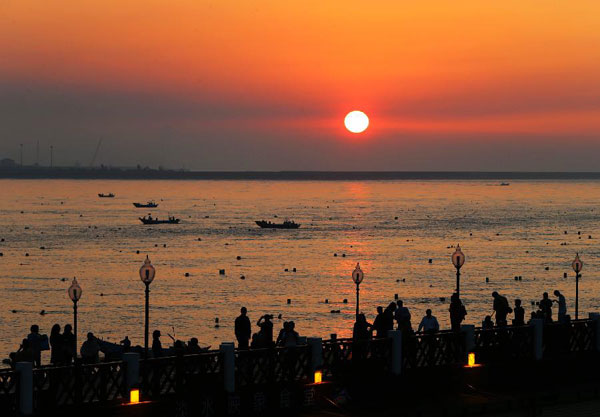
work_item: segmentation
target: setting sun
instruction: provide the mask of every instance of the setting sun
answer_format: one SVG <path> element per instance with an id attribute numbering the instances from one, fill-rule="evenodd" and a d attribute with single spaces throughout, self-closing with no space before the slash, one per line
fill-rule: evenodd
<path id="1" fill-rule="evenodd" d="M 366 114 L 361 111 L 352 111 L 346 115 L 344 122 L 345 126 L 350 132 L 355 133 L 360 133 L 364 131 L 368 128 L 369 124 L 369 119 Z"/>

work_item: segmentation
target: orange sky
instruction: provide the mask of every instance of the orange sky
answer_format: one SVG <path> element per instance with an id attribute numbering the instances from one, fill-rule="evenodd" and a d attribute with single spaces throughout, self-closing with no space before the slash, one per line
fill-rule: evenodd
<path id="1" fill-rule="evenodd" d="M 113 4 L 99 0 L 11 0 L 0 2 L 0 81 L 5 85 L 108 94 L 150 95 L 188 103 L 218 103 L 219 112 L 165 115 L 162 124 L 182 124 L 193 130 L 203 126 L 232 130 L 232 120 L 251 135 L 287 128 L 306 137 L 325 135 L 333 140 L 350 136 L 339 127 L 346 111 L 362 109 L 371 117 L 370 141 L 381 135 L 420 133 L 542 134 L 575 133 L 594 138 L 600 130 L 600 2 L 580 0 L 484 2 L 480 0 L 411 2 L 394 0 L 367 1 L 339 0 L 290 2 L 265 0 L 207 1 L 122 0 Z"/>

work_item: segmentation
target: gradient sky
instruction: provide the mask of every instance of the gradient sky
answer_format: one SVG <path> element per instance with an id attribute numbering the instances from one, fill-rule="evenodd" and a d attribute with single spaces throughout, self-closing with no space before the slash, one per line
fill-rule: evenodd
<path id="1" fill-rule="evenodd" d="M 34 163 L 36 142 L 40 143 L 40 162 L 47 163 L 49 145 L 54 144 L 57 165 L 90 164 L 98 139 L 104 139 L 96 162 L 122 166 L 143 165 L 215 170 L 600 170 L 600 2 L 596 0 L 522 1 L 440 0 L 408 1 L 306 0 L 300 1 L 262 0 L 121 0 L 117 3 L 98 0 L 0 0 L 0 157 L 19 158 L 19 143 L 24 143 L 25 163 Z M 342 127 L 345 113 L 357 109 L 368 113 L 372 126 L 363 134 L 351 134 Z"/>

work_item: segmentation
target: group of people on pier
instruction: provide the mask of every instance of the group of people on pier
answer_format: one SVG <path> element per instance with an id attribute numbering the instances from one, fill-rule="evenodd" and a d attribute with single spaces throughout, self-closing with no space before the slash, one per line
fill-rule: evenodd
<path id="1" fill-rule="evenodd" d="M 298 345 L 300 337 L 296 330 L 294 321 L 284 321 L 282 328 L 280 330 L 276 340 L 273 339 L 273 316 L 268 314 L 261 316 L 256 323 L 259 329 L 257 333 L 252 333 L 252 329 L 250 320 L 248 316 L 246 307 L 242 307 L 239 315 L 235 320 L 234 330 L 239 349 L 251 349 L 268 348 L 277 346 L 288 347 L 294 347 Z"/>
<path id="2" fill-rule="evenodd" d="M 49 337 L 40 333 L 39 325 L 32 325 L 29 333 L 16 352 L 10 353 L 10 364 L 24 361 L 34 362 L 34 366 L 41 366 L 41 352 L 50 350 L 50 363 L 57 365 L 68 365 L 73 363 L 77 354 L 74 335 L 70 324 L 66 324 L 62 333 L 59 323 L 52 327 Z M 242 307 L 239 315 L 235 320 L 235 336 L 240 350 L 276 347 L 295 347 L 301 342 L 293 321 L 284 321 L 276 339 L 273 330 L 273 316 L 269 314 L 262 315 L 256 323 L 258 330 L 253 333 L 250 319 L 246 307 Z M 362 340 L 386 337 L 389 330 L 399 329 L 405 336 L 415 333 L 412 324 L 410 311 L 400 299 L 385 307 L 379 306 L 373 323 L 369 323 L 364 313 L 357 314 L 353 329 L 353 340 Z M 512 325 L 519 326 L 525 325 L 525 310 L 520 299 L 515 299 L 512 308 L 507 298 L 494 291 L 492 295 L 492 314 L 485 316 L 481 327 L 485 329 L 508 326 L 508 315 L 513 314 Z M 548 323 L 553 322 L 553 304 L 557 303 L 558 311 L 557 321 L 564 324 L 570 320 L 564 295 L 558 290 L 554 290 L 555 299 L 550 299 L 548 293 L 544 292 L 541 300 L 537 303 L 531 302 L 539 308 L 531 313 L 531 319 L 541 319 Z M 452 330 L 458 333 L 467 315 L 467 311 L 458 294 L 454 293 L 451 297 L 448 311 Z M 102 342 L 89 332 L 79 351 L 82 363 L 98 363 Z M 201 353 L 207 349 L 199 346 L 197 338 L 191 338 L 188 343 L 172 338 L 174 347 L 168 349 L 176 353 L 192 354 Z M 437 332 L 441 329 L 437 319 L 428 307 L 416 330 L 430 335 Z M 156 329 L 153 333 L 152 352 L 154 357 L 166 356 L 166 350 L 162 348 L 160 331 Z M 124 352 L 131 350 L 131 341 L 126 337 L 118 346 Z"/>

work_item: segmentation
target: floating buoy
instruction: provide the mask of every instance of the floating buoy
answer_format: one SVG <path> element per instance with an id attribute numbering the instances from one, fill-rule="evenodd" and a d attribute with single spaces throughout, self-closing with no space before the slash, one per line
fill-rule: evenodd
<path id="1" fill-rule="evenodd" d="M 163 244 L 163 247 L 166 248 L 168 246 L 165 244 Z"/>
<path id="2" fill-rule="evenodd" d="M 489 279 L 487 276 L 485 279 L 486 283 L 490 282 L 489 281 Z"/>
<path id="3" fill-rule="evenodd" d="M 429 258 L 428 263 L 432 264 L 430 263 L 432 263 L 432 258 Z"/>
<path id="4" fill-rule="evenodd" d="M 343 303 L 346 304 L 348 303 L 348 300 L 347 299 L 343 299 Z"/>
<path id="5" fill-rule="evenodd" d="M 12 313 L 17 313 L 17 311 L 18 310 L 14 309 L 13 308 Z"/>
<path id="6" fill-rule="evenodd" d="M 518 281 L 518 276 L 515 276 L 514 279 L 516 281 Z"/>
<path id="7" fill-rule="evenodd" d="M 25 253 L 25 256 L 28 257 L 29 255 L 29 253 Z"/>
<path id="8" fill-rule="evenodd" d="M 519 276 L 519 281 L 522 281 L 522 276 Z"/>
<path id="9" fill-rule="evenodd" d="M 46 313 L 44 309 L 42 309 L 39 314 L 41 315 L 45 315 Z"/>
<path id="10" fill-rule="evenodd" d="M 396 292 L 394 295 L 394 299 L 397 300 L 398 300 L 398 295 Z"/>
<path id="11" fill-rule="evenodd" d="M 297 270 L 295 266 L 292 270 L 293 272 L 297 272 Z"/>
<path id="12" fill-rule="evenodd" d="M 548 265 L 546 268 L 545 266 L 545 270 L 549 270 L 549 269 Z"/>
<path id="13" fill-rule="evenodd" d="M 103 297 L 105 295 L 102 293 L 100 293 L 100 296 Z"/>
<path id="14" fill-rule="evenodd" d="M 156 247 L 158 247 L 158 244 L 153 245 Z"/>
<path id="15" fill-rule="evenodd" d="M 403 277 L 402 282 L 406 282 L 406 279 L 404 278 Z"/>
<path id="16" fill-rule="evenodd" d="M 237 256 L 236 258 L 237 260 L 241 260 L 241 256 Z"/>
<path id="17" fill-rule="evenodd" d="M 565 273 L 567 272 L 563 273 L 563 278 L 567 278 L 567 273 Z"/>
<path id="18" fill-rule="evenodd" d="M 136 254 L 140 254 L 140 251 L 138 250 L 137 249 Z"/>
<path id="19" fill-rule="evenodd" d="M 396 217 L 393 219 L 398 220 L 398 216 L 394 216 Z"/>
<path id="20" fill-rule="evenodd" d="M 338 256 L 337 253 L 333 253 L 335 254 L 332 256 L 337 257 Z"/>
<path id="21" fill-rule="evenodd" d="M 240 278 L 241 280 L 245 280 L 245 276 L 243 275 L 241 275 Z"/>
<path id="22" fill-rule="evenodd" d="M 334 314 L 338 314 L 342 311 L 338 310 L 331 310 L 330 313 Z"/>
<path id="23" fill-rule="evenodd" d="M 400 283 L 400 279 L 396 279 L 397 284 L 399 281 Z"/>
<path id="24" fill-rule="evenodd" d="M 203 240 L 201 238 L 197 238 L 198 242 L 199 241 Z"/>
<path id="25" fill-rule="evenodd" d="M 330 302 L 328 301 L 330 300 L 326 299 L 324 301 L 326 304 Z"/>
<path id="26" fill-rule="evenodd" d="M 189 277 L 190 276 L 189 272 L 187 272 L 183 275 L 186 277 Z"/>
<path id="27" fill-rule="evenodd" d="M 288 268 L 286 268 L 285 267 L 284 272 L 288 272 Z"/>
<path id="28" fill-rule="evenodd" d="M 291 299 L 287 299 L 287 304 L 291 304 Z"/>
<path id="29" fill-rule="evenodd" d="M 346 256 L 345 252 L 343 255 L 342 253 L 342 257 L 346 257 Z"/>
<path id="30" fill-rule="evenodd" d="M 220 275 L 225 275 L 225 269 L 220 269 L 219 272 Z"/>

